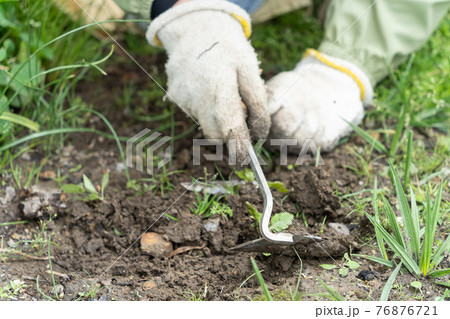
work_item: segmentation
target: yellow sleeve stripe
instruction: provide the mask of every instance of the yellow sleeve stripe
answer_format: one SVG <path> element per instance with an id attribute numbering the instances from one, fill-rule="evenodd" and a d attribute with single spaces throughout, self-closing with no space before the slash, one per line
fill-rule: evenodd
<path id="1" fill-rule="evenodd" d="M 357 84 L 360 89 L 361 94 L 360 95 L 361 100 L 364 101 L 365 93 L 364 86 L 360 79 L 349 69 L 345 67 L 336 64 L 326 58 L 323 54 L 316 50 L 312 49 L 307 49 L 303 57 L 307 56 L 312 55 L 318 60 L 324 64 L 342 72 L 343 72 L 353 78 L 354 80 Z"/>

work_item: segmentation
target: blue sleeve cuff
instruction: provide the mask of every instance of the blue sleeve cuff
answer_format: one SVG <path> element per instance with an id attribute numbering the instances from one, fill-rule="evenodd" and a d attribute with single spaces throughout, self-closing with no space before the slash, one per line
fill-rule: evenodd
<path id="1" fill-rule="evenodd" d="M 154 0 L 154 1 L 151 7 L 150 18 L 152 20 L 154 19 L 164 12 L 171 8 L 178 0 Z"/>

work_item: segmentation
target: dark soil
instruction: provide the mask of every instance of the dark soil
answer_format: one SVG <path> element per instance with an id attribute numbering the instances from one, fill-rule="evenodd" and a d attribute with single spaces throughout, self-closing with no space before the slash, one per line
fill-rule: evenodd
<path id="1" fill-rule="evenodd" d="M 171 170 L 185 170 L 170 177 L 175 189 L 162 197 L 160 193 L 148 192 L 141 194 L 126 188 L 126 179 L 114 141 L 91 135 L 79 135 L 44 167 L 43 173 L 59 170 L 70 177 L 64 183 L 81 183 L 83 173 L 98 185 L 105 171 L 111 172 L 105 201 L 82 202 L 71 195 L 59 194 L 56 201 L 65 203 L 54 206 L 50 204 L 40 209 L 41 216 L 27 224 L 1 227 L 2 247 L 16 246 L 26 252 L 27 246 L 23 242 L 34 238 L 40 228 L 39 219 L 48 220 L 49 214 L 57 212 L 57 216 L 48 226 L 48 233 L 53 232 L 51 251 L 53 272 L 61 299 L 140 300 L 186 300 L 200 297 L 205 300 L 246 300 L 248 295 L 254 299 L 261 298 L 261 289 L 255 277 L 247 280 L 253 273 L 249 257 L 255 257 L 270 290 L 280 299 L 287 299 L 287 285 L 294 289 L 300 270 L 300 261 L 291 248 L 270 255 L 231 251 L 232 247 L 260 237 L 254 220 L 249 214 L 245 202 L 249 202 L 258 209 L 262 210 L 262 198 L 253 184 L 242 185 L 238 195 L 229 195 L 223 200 L 233 208 L 233 217 L 219 220 L 217 231 L 207 231 L 204 225 L 209 221 L 202 216 L 192 215 L 190 211 L 196 196 L 179 184 L 203 176 L 205 166 L 210 174 L 216 172 L 213 162 L 198 167 L 192 165 L 192 138 L 202 136 L 197 130 L 185 138 L 175 142 L 175 154 Z M 300 213 L 290 231 L 321 236 L 323 241 L 296 247 L 303 263 L 301 289 L 304 300 L 324 299 L 316 293 L 327 293 L 315 278 L 320 277 L 342 295 L 351 300 L 378 299 L 385 281 L 391 272 L 364 260 L 358 260 L 361 266 L 344 278 L 339 277 L 337 270 L 326 271 L 319 264 L 343 264 L 342 256 L 347 252 L 359 252 L 377 255 L 374 248 L 365 244 L 373 235 L 366 221 L 342 207 L 337 192 L 357 191 L 363 188 L 366 180 L 360 179 L 347 167 L 355 164 L 345 144 L 332 153 L 324 155 L 325 166 L 314 167 L 314 163 L 290 169 L 280 167 L 276 161 L 265 171 L 268 181 L 282 181 L 290 191 L 288 197 L 274 189 L 274 213 L 285 212 Z M 18 279 L 27 285 L 17 298 L 26 300 L 45 299 L 36 289 L 36 277 L 39 276 L 40 291 L 53 297 L 53 289 L 48 260 L 38 260 L 15 254 L 0 255 L 0 286 Z M 94 93 L 103 88 L 87 89 L 90 84 L 85 84 L 83 98 L 96 106 L 105 114 L 114 114 L 109 118 L 122 136 L 132 136 L 148 126 L 120 112 L 105 112 L 114 102 L 114 96 L 108 96 L 108 92 L 123 87 L 123 82 L 130 79 L 117 78 L 121 73 L 111 69 L 101 97 Z M 169 258 L 156 258 L 143 254 L 140 248 L 140 236 L 146 232 L 162 233 L 175 249 L 186 246 L 205 247 L 186 251 Z M 22 202 L 31 196 L 30 191 L 23 191 L 10 202 L 0 206 L 0 223 L 24 219 Z M 425 299 L 434 300 L 440 290 L 424 279 L 422 292 Z M 415 279 L 404 274 L 399 280 L 404 286 L 405 300 L 416 294 L 408 284 Z M 339 234 L 330 227 L 328 223 L 342 223 L 350 229 L 350 235 Z M 226 179 L 232 170 L 225 161 L 216 163 Z M 41 176 L 40 184 L 44 187 L 57 187 L 56 183 Z M 95 295 L 89 296 L 80 294 L 89 291 L 91 285 L 101 287 Z M 178 111 L 175 118 L 176 122 L 187 123 L 185 116 Z M 176 127 L 176 134 L 188 128 L 189 124 L 181 124 Z M 69 169 L 82 163 L 82 170 L 68 174 Z M 149 177 L 131 169 L 132 178 Z M 148 81 L 136 80 L 137 88 L 148 86 Z M 363 280 L 356 278 L 363 269 L 374 276 L 360 276 Z M 11 176 L 3 176 L 6 185 L 12 185 Z M 163 211 L 179 220 L 174 220 L 162 215 Z M 132 69 L 128 72 L 135 77 L 136 70 Z M 103 128 L 98 121 L 91 124 Z M 31 156 L 27 161 L 40 160 Z M 47 257 L 46 245 L 42 256 Z M 356 138 L 350 143 L 361 143 Z"/>

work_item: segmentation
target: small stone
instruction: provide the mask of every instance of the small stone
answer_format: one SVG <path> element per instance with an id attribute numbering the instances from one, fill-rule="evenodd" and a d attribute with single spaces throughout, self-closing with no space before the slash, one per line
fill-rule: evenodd
<path id="1" fill-rule="evenodd" d="M 204 225 L 204 229 L 209 232 L 216 232 L 219 226 L 220 220 L 220 218 L 216 218 L 212 219 L 209 219 L 205 221 Z"/>
<path id="2" fill-rule="evenodd" d="M 125 276 L 127 272 L 125 267 L 123 266 L 116 266 L 114 267 L 113 267 L 112 271 L 113 275 L 118 276 Z"/>
<path id="3" fill-rule="evenodd" d="M 40 178 L 45 180 L 54 179 L 57 177 L 55 172 L 53 171 L 44 171 L 39 174 Z"/>
<path id="4" fill-rule="evenodd" d="M 167 257 L 168 254 L 173 251 L 172 243 L 164 239 L 162 234 L 155 233 L 145 233 L 141 238 L 141 249 L 143 253 L 158 258 Z"/>
<path id="5" fill-rule="evenodd" d="M 63 298 L 64 296 L 64 286 L 60 284 L 56 284 L 58 285 L 55 285 L 55 290 L 56 294 L 60 297 L 58 298 Z"/>
<path id="6" fill-rule="evenodd" d="M 150 281 L 146 281 L 143 285 L 143 290 L 146 291 L 150 290 L 156 287 L 158 285 L 152 280 L 148 280 Z"/>
<path id="7" fill-rule="evenodd" d="M 34 218 L 38 216 L 39 216 L 38 210 L 41 208 L 41 202 L 39 197 L 32 197 L 22 202 L 22 211 L 25 217 L 30 218 Z"/>
<path id="8" fill-rule="evenodd" d="M 355 294 L 358 299 L 363 299 L 363 300 L 367 298 L 368 294 L 366 292 L 359 290 L 355 291 Z"/>
<path id="9" fill-rule="evenodd" d="M 375 274 L 371 271 L 369 270 L 361 270 L 356 277 L 359 279 L 366 281 L 369 281 L 374 279 L 375 278 Z"/>
<path id="10" fill-rule="evenodd" d="M 351 235 L 350 234 L 350 232 L 348 228 L 344 224 L 338 223 L 329 223 L 328 226 L 332 229 L 336 231 L 337 233 L 346 235 L 347 236 Z"/>
<path id="11" fill-rule="evenodd" d="M 313 217 L 309 217 L 307 220 L 308 225 L 310 226 L 314 226 L 316 223 L 315 219 Z"/>
<path id="12" fill-rule="evenodd" d="M 22 238 L 23 237 L 16 233 L 13 233 L 10 237 L 15 240 L 21 240 Z"/>
<path id="13" fill-rule="evenodd" d="M 116 171 L 120 172 L 124 171 L 125 167 L 126 166 L 122 163 L 124 162 L 118 162 L 117 164 L 116 162 L 115 169 Z"/>

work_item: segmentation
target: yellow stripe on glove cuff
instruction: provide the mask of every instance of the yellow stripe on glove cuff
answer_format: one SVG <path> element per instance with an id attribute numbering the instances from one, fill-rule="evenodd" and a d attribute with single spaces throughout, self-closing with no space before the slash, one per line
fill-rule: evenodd
<path id="1" fill-rule="evenodd" d="M 364 101 L 365 95 L 365 91 L 364 86 L 362 82 L 350 69 L 336 64 L 326 58 L 323 54 L 316 50 L 312 49 L 307 49 L 303 56 L 304 58 L 308 56 L 312 55 L 318 60 L 324 64 L 342 72 L 352 77 L 357 84 L 360 89 L 361 94 L 360 95 L 361 100 Z"/>
<path id="2" fill-rule="evenodd" d="M 248 21 L 243 17 L 233 13 L 231 13 L 231 16 L 234 18 L 242 25 L 245 37 L 248 39 L 251 35 L 251 27 Z M 154 38 L 154 43 L 159 47 L 163 47 L 163 45 L 159 39 L 157 35 L 155 35 Z"/>

